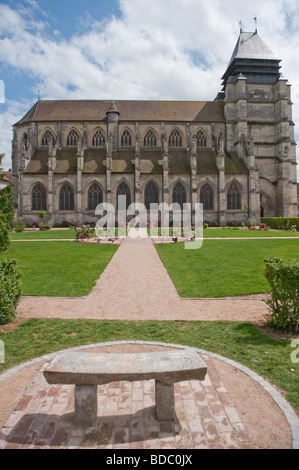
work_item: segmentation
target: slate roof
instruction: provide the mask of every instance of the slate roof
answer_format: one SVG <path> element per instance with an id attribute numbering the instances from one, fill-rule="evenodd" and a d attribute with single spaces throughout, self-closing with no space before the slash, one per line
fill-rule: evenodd
<path id="1" fill-rule="evenodd" d="M 89 148 L 85 150 L 84 157 L 84 162 L 83 173 L 88 174 L 106 174 L 106 150 L 105 150 Z"/>
<path id="2" fill-rule="evenodd" d="M 139 122 L 143 121 L 206 122 L 224 122 L 224 103 L 222 100 L 210 101 L 131 101 L 114 101 L 115 106 L 119 114 L 119 121 L 128 121 Z M 53 101 L 47 100 L 39 100 L 17 124 L 24 124 L 30 122 L 58 122 L 62 121 L 71 122 L 83 121 L 88 122 L 103 121 L 107 121 L 107 114 L 111 105 L 111 100 L 57 100 Z"/>
<path id="3" fill-rule="evenodd" d="M 265 43 L 259 36 L 255 31 L 255 33 L 249 32 L 241 32 L 236 45 L 230 61 L 229 65 L 236 59 L 248 59 L 277 60 L 281 60 L 273 54 L 273 53 Z"/>
<path id="4" fill-rule="evenodd" d="M 87 148 L 84 154 L 84 161 L 83 174 L 106 174 L 106 150 Z M 140 170 L 142 174 L 163 174 L 163 168 L 162 164 L 163 154 L 162 149 L 158 150 L 142 150 L 140 156 Z M 169 174 L 191 174 L 190 154 L 187 150 L 183 149 L 169 149 Z M 121 150 L 113 152 L 112 161 L 112 173 L 135 173 L 135 150 L 133 149 Z M 77 154 L 76 149 L 63 148 L 57 152 L 55 174 L 74 174 L 77 170 Z M 203 148 L 197 151 L 197 174 L 218 174 L 216 162 L 216 153 L 213 149 Z M 48 153 L 47 149 L 37 149 L 34 153 L 26 169 L 25 173 L 42 174 L 47 174 L 48 170 Z M 225 170 L 226 174 L 248 174 L 248 170 L 243 160 L 238 157 L 236 153 L 226 153 L 225 162 Z"/>
<path id="5" fill-rule="evenodd" d="M 280 75 L 280 65 L 279 67 L 280 60 L 273 53 L 256 32 L 241 32 L 227 69 L 222 78 L 223 82 L 223 86 L 229 81 L 236 80 L 240 75 L 247 79 L 248 83 L 273 84 L 277 81 Z"/>
<path id="6" fill-rule="evenodd" d="M 25 171 L 25 173 L 43 174 L 47 174 L 48 172 L 48 160 L 49 156 L 48 154 L 48 150 L 36 150 L 33 155 Z"/>
<path id="7" fill-rule="evenodd" d="M 241 158 L 239 158 L 237 154 L 233 152 L 229 153 L 226 153 L 225 164 L 225 173 L 228 174 L 247 174 L 250 172 L 249 171 L 244 162 Z"/>

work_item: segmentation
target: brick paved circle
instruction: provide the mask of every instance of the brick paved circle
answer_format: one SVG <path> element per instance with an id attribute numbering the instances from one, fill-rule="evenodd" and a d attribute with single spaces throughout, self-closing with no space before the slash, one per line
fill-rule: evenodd
<path id="1" fill-rule="evenodd" d="M 176 419 L 174 423 L 158 422 L 155 415 L 154 402 L 154 381 L 134 382 L 119 382 L 98 387 L 98 421 L 95 427 L 85 430 L 75 427 L 73 421 L 74 394 L 73 386 L 47 384 L 42 373 L 47 364 L 57 353 L 38 358 L 11 369 L 0 376 L 0 383 L 30 365 L 41 362 L 42 366 L 33 381 L 28 386 L 22 398 L 4 426 L 0 434 L 0 448 L 91 448 L 114 449 L 201 449 L 242 449 L 259 447 L 252 439 L 242 415 L 236 408 L 231 399 L 229 387 L 225 384 L 215 366 L 215 360 L 233 368 L 258 383 L 275 402 L 283 414 L 291 429 L 291 448 L 299 449 L 299 421 L 293 409 L 277 390 L 261 377 L 249 369 L 233 361 L 210 352 L 193 348 L 201 355 L 209 369 L 205 382 L 187 381 L 175 385 Z M 163 343 L 135 341 L 120 341 L 103 343 L 72 348 L 71 351 L 117 348 L 123 347 L 187 349 L 185 346 Z"/>

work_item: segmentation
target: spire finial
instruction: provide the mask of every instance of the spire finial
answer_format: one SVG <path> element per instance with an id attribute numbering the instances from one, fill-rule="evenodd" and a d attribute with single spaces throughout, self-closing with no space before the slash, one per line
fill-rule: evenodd
<path id="1" fill-rule="evenodd" d="M 239 23 L 240 28 L 240 32 L 241 34 L 243 30 L 242 29 L 242 21 L 241 19 Z"/>
<path id="2" fill-rule="evenodd" d="M 254 18 L 255 24 L 255 33 L 257 33 L 257 25 L 258 19 L 257 21 L 257 17 L 256 14 Z"/>

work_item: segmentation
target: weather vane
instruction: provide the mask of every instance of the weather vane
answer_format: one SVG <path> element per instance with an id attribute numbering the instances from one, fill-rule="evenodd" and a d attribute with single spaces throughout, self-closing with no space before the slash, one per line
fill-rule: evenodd
<path id="1" fill-rule="evenodd" d="M 255 25 L 255 33 L 257 33 L 257 23 L 258 19 L 257 21 L 257 16 L 254 17 Z"/>

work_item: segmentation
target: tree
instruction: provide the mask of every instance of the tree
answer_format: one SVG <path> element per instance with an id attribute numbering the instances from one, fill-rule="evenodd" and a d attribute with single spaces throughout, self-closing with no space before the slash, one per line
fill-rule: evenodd
<path id="1" fill-rule="evenodd" d="M 0 252 L 6 251 L 8 249 L 10 241 L 9 239 L 10 225 L 14 212 L 14 207 L 12 186 L 9 185 L 0 190 Z M 1 164 L 3 159 L 5 155 L 0 153 L 0 180 L 2 180 L 4 176 L 2 172 Z"/>

